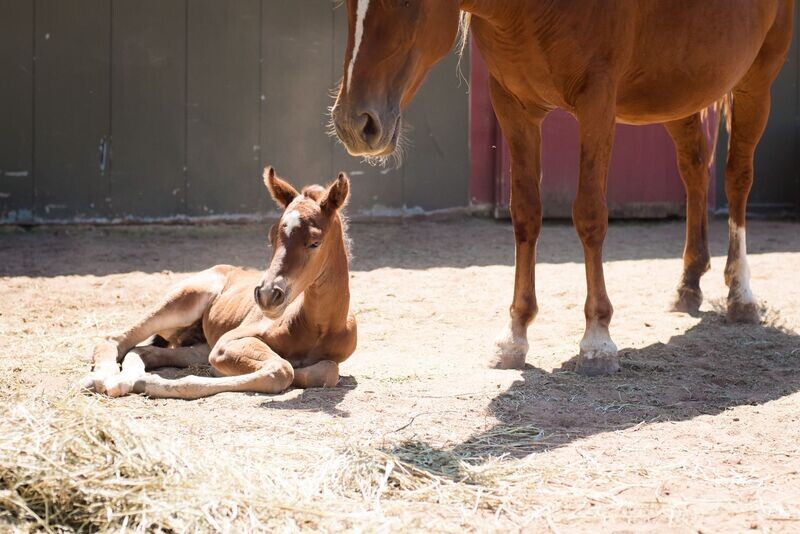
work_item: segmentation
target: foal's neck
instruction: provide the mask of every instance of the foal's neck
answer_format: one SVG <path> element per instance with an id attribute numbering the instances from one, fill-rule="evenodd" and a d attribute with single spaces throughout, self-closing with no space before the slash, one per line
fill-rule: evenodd
<path id="1" fill-rule="evenodd" d="M 341 219 L 337 215 L 332 222 L 332 226 L 328 231 L 328 236 L 323 244 L 326 250 L 319 250 L 327 254 L 327 259 L 321 270 L 319 277 L 305 290 L 300 313 L 310 326 L 318 328 L 324 332 L 337 331 L 346 327 L 347 320 L 349 313 L 349 281 L 348 256 L 345 243 L 344 231 Z"/>

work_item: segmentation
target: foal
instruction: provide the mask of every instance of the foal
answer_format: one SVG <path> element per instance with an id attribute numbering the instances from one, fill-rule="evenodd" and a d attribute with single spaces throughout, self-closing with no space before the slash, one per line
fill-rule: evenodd
<path id="1" fill-rule="evenodd" d="M 349 196 L 349 180 L 343 172 L 329 187 L 309 186 L 298 193 L 291 185 L 277 177 L 269 166 L 264 172 L 264 181 L 274 200 L 284 211 L 279 222 L 270 229 L 269 237 L 272 247 L 271 263 L 264 276 L 227 265 L 218 265 L 195 275 L 174 286 L 160 305 L 130 329 L 95 346 L 92 353 L 94 371 L 83 380 L 83 387 L 115 397 L 133 393 L 143 393 L 152 397 L 194 399 L 228 391 L 279 393 L 291 385 L 302 388 L 336 386 L 339 376 L 337 367 L 355 351 L 357 338 L 355 317 L 349 313 L 349 285 L 347 240 L 341 210 Z M 160 367 L 183 367 L 211 363 L 215 377 L 188 376 L 180 379 L 166 379 L 146 371 Z M 136 345 L 157 334 L 168 347 Z M 117 365 L 122 360 L 121 374 Z"/>

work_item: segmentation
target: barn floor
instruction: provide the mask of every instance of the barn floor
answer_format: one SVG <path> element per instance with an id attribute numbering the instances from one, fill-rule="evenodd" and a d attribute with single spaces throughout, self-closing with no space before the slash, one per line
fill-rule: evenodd
<path id="1" fill-rule="evenodd" d="M 680 222 L 612 224 L 606 243 L 606 278 L 615 313 L 611 333 L 621 352 L 623 371 L 612 377 L 588 379 L 558 369 L 575 355 L 583 327 L 584 272 L 579 241 L 569 224 L 546 223 L 540 243 L 537 279 L 540 314 L 528 333 L 531 346 L 525 371 L 489 371 L 481 365 L 505 319 L 512 289 L 513 237 L 510 225 L 478 218 L 437 222 L 353 224 L 352 305 L 359 322 L 359 350 L 342 367 L 341 386 L 330 390 L 295 390 L 274 397 L 231 393 L 193 402 L 154 400 L 138 397 L 98 401 L 100 408 L 139 431 L 179 443 L 187 458 L 225 460 L 246 476 L 279 478 L 283 493 L 314 509 L 310 517 L 287 525 L 312 528 L 472 530 L 516 529 L 555 530 L 797 531 L 800 527 L 800 222 L 754 221 L 747 226 L 753 289 L 765 308 L 762 326 L 728 325 L 720 314 L 726 293 L 722 274 L 728 229 L 724 220 L 711 221 L 712 270 L 702 279 L 706 301 L 698 317 L 666 312 L 681 270 L 684 226 Z M 265 229 L 257 225 L 237 226 L 0 229 L 0 421 L 13 403 L 29 403 L 33 397 L 69 398 L 68 388 L 90 369 L 82 357 L 97 337 L 128 325 L 153 304 L 170 283 L 218 262 L 263 268 L 267 252 Z M 382 451 L 391 462 L 375 467 L 386 476 L 377 492 L 331 492 L 309 482 L 324 478 L 321 467 L 345 450 Z M 387 471 L 405 468 L 428 476 L 436 491 L 406 491 Z"/>

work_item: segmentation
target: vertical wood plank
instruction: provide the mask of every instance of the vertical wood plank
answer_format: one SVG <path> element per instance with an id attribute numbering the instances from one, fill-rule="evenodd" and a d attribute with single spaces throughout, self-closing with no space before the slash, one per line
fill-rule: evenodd
<path id="1" fill-rule="evenodd" d="M 469 52 L 465 51 L 466 56 L 461 63 L 462 74 L 458 72 L 458 59 L 456 53 L 450 53 L 432 69 L 423 85 L 404 113 L 404 118 L 412 128 L 411 134 L 412 144 L 403 167 L 404 183 L 403 204 L 411 209 L 421 208 L 426 211 L 469 205 L 468 189 L 470 169 L 468 100 Z"/>
<path id="2" fill-rule="evenodd" d="M 0 89 L 0 221 L 21 222 L 32 219 L 34 177 L 33 168 L 33 34 L 34 15 L 33 3 L 29 0 L 0 0 L 0 19 L 4 20 L 3 30 L 0 34 L 0 72 L 4 73 Z"/>
<path id="3" fill-rule="evenodd" d="M 260 131 L 260 0 L 193 0 L 189 2 L 188 23 L 188 95 L 187 164 L 188 182 L 187 203 L 189 215 L 208 215 L 250 213 L 257 211 L 261 201 L 267 194 L 261 179 L 260 164 Z"/>
<path id="4" fill-rule="evenodd" d="M 101 204 L 107 195 L 107 178 L 100 169 L 98 147 L 101 139 L 109 134 L 109 23 L 110 3 L 106 0 L 38 0 L 36 4 L 35 25 L 36 72 L 35 89 L 35 191 L 36 215 L 45 219 L 65 219 L 94 216 L 103 211 Z"/>
<path id="5" fill-rule="evenodd" d="M 116 216 L 152 217 L 157 216 L 171 216 L 185 213 L 186 105 L 186 0 L 115 0 L 113 4 L 112 23 L 113 58 L 112 75 L 112 110 L 111 209 Z"/>
<path id="6" fill-rule="evenodd" d="M 262 98 L 261 107 L 261 141 L 262 163 L 274 166 L 279 173 L 297 186 L 313 183 L 326 183 L 334 177 L 331 162 L 332 140 L 326 135 L 327 109 L 331 102 L 328 95 L 331 88 L 333 27 L 333 3 L 328 0 L 305 0 L 301 9 L 293 0 L 263 2 L 262 55 L 263 59 L 261 83 Z"/>

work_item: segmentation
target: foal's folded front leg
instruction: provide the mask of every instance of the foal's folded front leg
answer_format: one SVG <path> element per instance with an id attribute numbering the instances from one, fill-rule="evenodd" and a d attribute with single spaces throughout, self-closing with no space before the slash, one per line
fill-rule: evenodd
<path id="1" fill-rule="evenodd" d="M 333 388 L 338 384 L 339 378 L 339 371 L 337 362 L 329 360 L 323 360 L 307 367 L 298 368 L 294 370 L 294 378 L 292 386 L 305 389 L 310 388 Z"/>

